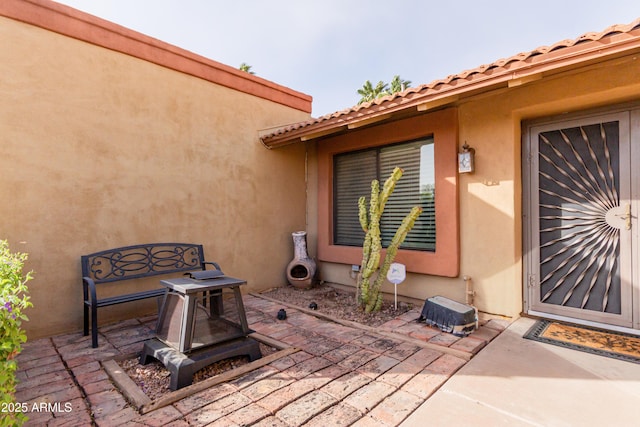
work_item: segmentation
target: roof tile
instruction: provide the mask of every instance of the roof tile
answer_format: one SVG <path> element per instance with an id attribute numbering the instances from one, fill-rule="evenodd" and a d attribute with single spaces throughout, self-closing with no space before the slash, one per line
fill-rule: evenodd
<path id="1" fill-rule="evenodd" d="M 427 98 L 429 95 L 458 87 L 462 87 L 466 84 L 496 75 L 504 74 L 510 71 L 549 59 L 552 56 L 570 54 L 567 50 L 583 44 L 597 42 L 606 37 L 629 33 L 640 28 L 640 18 L 629 24 L 619 24 L 613 25 L 600 32 L 592 32 L 586 33 L 573 40 L 568 39 L 557 42 L 550 46 L 542 46 L 527 52 L 522 52 L 507 58 L 499 59 L 489 64 L 484 64 L 472 69 L 463 71 L 429 83 L 406 89 L 405 91 L 383 97 L 348 108 L 305 121 L 288 125 L 261 137 L 267 145 L 269 140 L 291 132 L 310 127 L 321 126 L 327 122 L 338 124 L 346 124 L 356 118 L 360 118 L 411 102 L 421 98 Z"/>

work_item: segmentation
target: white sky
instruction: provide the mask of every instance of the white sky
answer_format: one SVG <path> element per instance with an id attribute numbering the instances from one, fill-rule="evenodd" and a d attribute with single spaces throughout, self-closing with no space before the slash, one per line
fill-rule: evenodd
<path id="1" fill-rule="evenodd" d="M 375 85 L 380 79 L 388 83 L 396 73 L 416 86 L 565 39 L 574 39 L 587 32 L 599 32 L 614 24 L 628 24 L 640 17 L 640 0 L 484 0 L 434 1 L 430 0 L 87 0 L 57 0 L 57 1 L 233 67 L 247 62 L 258 76 L 313 96 L 313 115 L 317 117 L 356 105 L 359 99 L 357 91 L 367 79 Z"/>

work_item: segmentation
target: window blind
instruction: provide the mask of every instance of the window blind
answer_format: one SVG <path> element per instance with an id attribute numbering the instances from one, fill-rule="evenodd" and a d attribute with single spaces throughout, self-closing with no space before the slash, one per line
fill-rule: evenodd
<path id="1" fill-rule="evenodd" d="M 377 152 L 372 150 L 368 150 L 336 156 L 334 164 L 334 242 L 339 245 L 362 246 L 364 239 L 364 233 L 359 222 L 358 209 L 358 199 L 362 196 L 366 196 L 369 201 L 371 190 L 371 181 L 377 178 Z"/>
<path id="2" fill-rule="evenodd" d="M 357 152 L 341 154 L 334 157 L 334 243 L 340 245 L 362 246 L 364 234 L 359 223 L 357 201 L 360 196 L 365 196 L 370 199 L 370 184 L 373 179 L 379 179 L 381 187 L 396 166 L 403 168 L 403 176 L 398 182 L 392 195 L 386 205 L 381 222 L 381 235 L 383 247 L 387 247 L 404 218 L 414 206 L 421 206 L 423 211 L 401 247 L 408 249 L 434 251 L 435 247 L 435 201 L 433 139 L 427 139 L 405 143 Z"/>

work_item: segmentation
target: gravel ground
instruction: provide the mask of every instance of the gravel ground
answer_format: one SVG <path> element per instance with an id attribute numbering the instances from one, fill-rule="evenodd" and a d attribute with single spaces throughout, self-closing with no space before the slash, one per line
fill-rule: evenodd
<path id="1" fill-rule="evenodd" d="M 138 358 L 134 357 L 119 362 L 119 365 L 147 396 L 152 400 L 171 392 L 169 387 L 170 379 L 170 372 L 159 361 L 153 360 L 146 365 L 139 364 Z M 249 363 L 249 358 L 246 356 L 238 356 L 217 362 L 202 369 L 194 374 L 193 383 L 196 383 Z M 278 349 L 260 343 L 261 354 L 265 356 L 278 351 Z"/>
<path id="2" fill-rule="evenodd" d="M 298 289 L 288 285 L 271 289 L 260 294 L 304 308 L 309 309 L 310 304 L 315 303 L 317 307 L 317 311 L 340 319 L 352 321 L 373 327 L 378 326 L 412 309 L 413 305 L 402 302 L 397 303 L 399 309 L 395 310 L 393 301 L 384 301 L 382 308 L 379 312 L 367 314 L 356 305 L 355 296 L 355 291 L 349 292 L 324 284 L 307 289 Z"/>

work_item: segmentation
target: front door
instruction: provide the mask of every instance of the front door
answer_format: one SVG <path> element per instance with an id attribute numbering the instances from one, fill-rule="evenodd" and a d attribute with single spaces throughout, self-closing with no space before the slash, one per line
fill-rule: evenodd
<path id="1" fill-rule="evenodd" d="M 640 163 L 632 160 L 639 157 L 634 142 L 638 128 L 638 110 L 612 113 L 530 126 L 526 131 L 524 153 L 525 181 L 525 284 L 526 308 L 529 313 L 559 317 L 577 321 L 639 329 L 638 302 L 637 202 L 640 188 Z"/>

